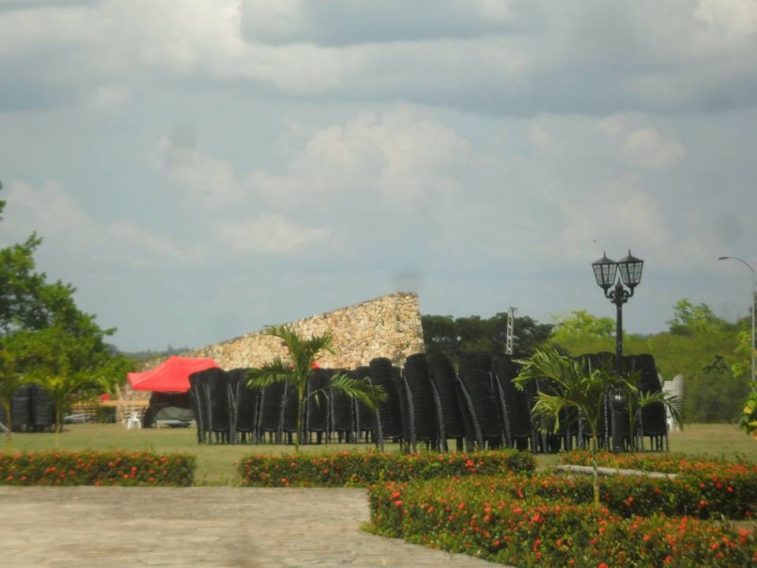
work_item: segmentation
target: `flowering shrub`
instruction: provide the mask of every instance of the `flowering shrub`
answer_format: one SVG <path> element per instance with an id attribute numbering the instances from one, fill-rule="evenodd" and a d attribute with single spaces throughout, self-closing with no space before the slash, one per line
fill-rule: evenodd
<path id="1" fill-rule="evenodd" d="M 674 479 L 656 479 L 640 476 L 610 476 L 602 480 L 602 499 L 610 508 L 628 516 L 635 514 L 648 515 L 655 511 L 670 514 L 682 514 L 704 518 L 723 516 L 732 519 L 754 518 L 757 514 L 757 464 L 741 462 L 728 462 L 721 459 L 693 460 L 682 454 L 651 455 L 602 453 L 597 456 L 598 464 L 608 467 L 674 473 L 678 476 Z M 590 458 L 589 452 L 573 452 L 562 456 L 563 464 L 588 465 Z"/>
<path id="2" fill-rule="evenodd" d="M 648 454 L 642 453 L 617 453 L 601 452 L 596 455 L 597 465 L 606 467 L 681 474 L 692 473 L 719 474 L 731 471 L 747 472 L 757 476 L 757 464 L 738 461 L 729 461 L 723 458 L 692 459 L 692 457 L 681 453 Z M 591 466 L 591 454 L 587 451 L 574 451 L 562 455 L 560 460 L 562 464 L 582 465 Z"/>
<path id="3" fill-rule="evenodd" d="M 239 468 L 242 485 L 275 487 L 298 486 L 304 487 L 313 486 L 339 487 L 344 486 L 363 486 L 383 480 L 401 481 L 415 479 L 427 479 L 446 476 L 490 475 L 514 471 L 531 471 L 536 467 L 532 454 L 511 450 L 470 453 L 457 453 L 443 454 L 429 453 L 411 454 L 368 452 L 343 452 L 323 454 L 306 454 L 271 456 L 267 455 L 253 455 L 241 460 Z"/>
<path id="4" fill-rule="evenodd" d="M 524 490 L 520 488 L 511 489 L 512 483 L 522 476 L 511 475 L 506 479 L 498 478 L 440 479 L 422 482 L 402 483 L 393 482 L 376 484 L 369 489 L 372 527 L 378 533 L 456 552 L 463 552 L 499 562 L 521 566 L 565 566 L 590 567 L 605 566 L 748 566 L 757 562 L 757 539 L 752 532 L 744 529 L 738 530 L 725 523 L 710 523 L 687 517 L 673 518 L 657 514 L 647 517 L 624 518 L 606 508 L 572 502 L 568 499 L 545 499 L 533 495 L 513 496 Z M 531 490 L 545 481 L 534 478 L 525 482 Z M 591 499 L 590 483 L 586 492 L 587 502 Z"/>
<path id="5" fill-rule="evenodd" d="M 24 453 L 0 453 L 0 484 L 9 485 L 51 485 L 55 486 L 90 485 L 151 486 L 192 486 L 195 464 L 195 456 L 183 454 L 172 454 L 160 455 L 143 451 L 134 452 L 122 451 L 82 451 L 78 452 L 45 451 Z"/>

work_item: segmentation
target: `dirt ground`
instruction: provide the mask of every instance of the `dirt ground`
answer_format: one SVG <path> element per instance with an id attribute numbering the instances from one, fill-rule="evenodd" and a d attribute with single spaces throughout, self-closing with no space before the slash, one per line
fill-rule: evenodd
<path id="1" fill-rule="evenodd" d="M 361 567 L 426 567 L 451 566 L 463 568 L 490 566 L 494 564 L 463 555 L 455 555 L 369 534 L 360 530 L 360 525 L 368 520 L 367 493 L 361 489 L 286 489 L 207 487 L 179 488 L 103 488 L 91 487 L 43 488 L 0 487 L 0 565 L 5 568 L 132 567 L 229 567 L 254 568 L 356 566 Z"/>

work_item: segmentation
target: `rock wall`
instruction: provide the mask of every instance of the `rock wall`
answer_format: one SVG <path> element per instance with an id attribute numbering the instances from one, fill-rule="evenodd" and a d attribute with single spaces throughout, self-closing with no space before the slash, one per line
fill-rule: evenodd
<path id="1" fill-rule="evenodd" d="M 397 292 L 361 303 L 303 319 L 287 324 L 304 338 L 329 332 L 334 336 L 335 355 L 327 354 L 317 361 L 321 367 L 338 368 L 353 368 L 368 364 L 374 357 L 388 357 L 397 365 L 401 365 L 408 356 L 424 350 L 423 336 L 418 296 L 414 293 Z M 278 339 L 256 332 L 195 350 L 187 355 L 214 358 L 223 369 L 259 366 L 286 353 Z"/>

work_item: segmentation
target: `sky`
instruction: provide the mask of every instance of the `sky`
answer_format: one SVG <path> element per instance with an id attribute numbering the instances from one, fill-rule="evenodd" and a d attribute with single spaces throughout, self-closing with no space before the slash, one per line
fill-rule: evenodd
<path id="1" fill-rule="evenodd" d="M 0 176 L 7 205 L 0 226 L 0 246 L 22 241 L 34 230 L 45 239 L 36 256 L 39 270 L 76 286 L 78 304 L 104 327 L 118 327 L 112 341 L 122 350 L 198 347 L 396 291 L 417 291 L 423 314 L 488 317 L 511 307 L 544 323 L 581 308 L 599 316 L 615 317 L 615 308 L 595 284 L 590 264 L 605 252 L 616 261 L 630 252 L 645 261 L 642 281 L 623 313 L 627 333 L 654 333 L 666 329 L 678 299 L 707 303 L 718 315 L 733 320 L 748 314 L 753 281 L 747 267 L 736 261 L 716 261 L 720 255 L 738 256 L 757 268 L 757 6 L 756 0 L 641 0 L 630 2 L 539 0 L 331 0 L 0 0 Z"/>

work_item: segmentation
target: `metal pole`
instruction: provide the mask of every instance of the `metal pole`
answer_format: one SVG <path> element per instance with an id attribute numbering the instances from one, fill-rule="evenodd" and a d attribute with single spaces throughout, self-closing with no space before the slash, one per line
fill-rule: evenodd
<path id="1" fill-rule="evenodd" d="M 757 276 L 755 276 L 754 281 L 754 289 L 752 292 L 752 385 L 754 386 L 754 381 L 757 381 L 757 376 L 754 371 L 754 355 L 755 351 L 754 340 L 754 308 L 757 303 Z"/>
<path id="2" fill-rule="evenodd" d="M 722 256 L 717 258 L 720 260 L 735 260 L 746 266 L 752 273 L 753 295 L 752 299 L 751 314 L 751 380 L 750 382 L 754 388 L 757 381 L 757 377 L 755 367 L 755 306 L 757 303 L 757 272 L 752 265 L 742 258 L 729 256 Z"/>
<path id="3" fill-rule="evenodd" d="M 622 314 L 623 294 L 623 287 L 619 281 L 616 285 L 614 293 L 614 302 L 616 305 L 616 346 L 615 369 L 617 375 L 620 376 L 622 372 L 623 340 Z"/>

